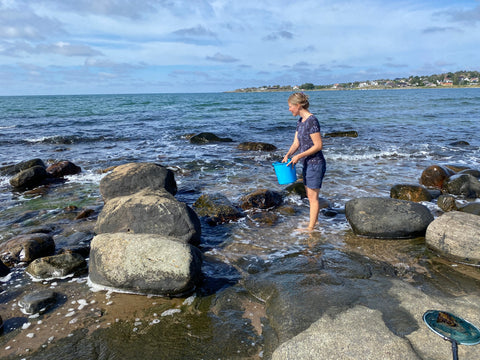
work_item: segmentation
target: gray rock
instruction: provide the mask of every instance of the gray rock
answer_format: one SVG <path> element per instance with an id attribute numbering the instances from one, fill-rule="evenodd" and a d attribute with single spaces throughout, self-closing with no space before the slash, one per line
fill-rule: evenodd
<path id="1" fill-rule="evenodd" d="M 425 236 L 427 245 L 431 248 L 443 255 L 457 259 L 465 263 L 476 264 L 480 264 L 480 223 L 478 215 L 475 215 L 456 211 L 452 211 L 444 214 L 435 219 L 428 227 Z"/>
<path id="2" fill-rule="evenodd" d="M 480 181 L 474 176 L 470 174 L 466 173 L 461 173 L 454 175 L 447 180 L 444 185 L 444 189 L 449 193 L 455 195 L 459 195 L 463 196 L 467 198 L 476 198 L 480 197 Z"/>
<path id="3" fill-rule="evenodd" d="M 103 177 L 100 183 L 100 192 L 105 202 L 113 198 L 120 196 L 132 195 L 143 189 L 148 188 L 155 190 L 162 189 L 167 190 L 170 194 L 175 195 L 177 191 L 177 187 L 173 171 L 172 171 L 161 165 L 153 163 L 128 163 L 117 167 L 110 173 Z"/>
<path id="4" fill-rule="evenodd" d="M 459 211 L 476 215 L 480 215 L 480 203 L 478 202 L 472 202 L 474 203 L 470 203 L 463 206 L 458 209 Z"/>
<path id="5" fill-rule="evenodd" d="M 40 314 L 45 312 L 56 304 L 57 298 L 57 293 L 51 290 L 41 290 L 30 293 L 24 296 L 18 303 L 23 313 L 29 315 L 40 313 Z"/>
<path id="6" fill-rule="evenodd" d="M 96 234 L 124 232 L 138 234 L 155 234 L 174 237 L 181 241 L 197 245 L 200 243 L 201 227 L 199 219 L 196 213 L 188 206 L 184 203 L 178 201 L 168 192 L 164 189 L 156 190 L 145 189 L 135 194 L 113 198 L 107 202 L 99 215 L 95 229 Z"/>
<path id="7" fill-rule="evenodd" d="M 10 179 L 10 184 L 14 187 L 20 189 L 29 189 L 33 188 L 42 184 L 46 181 L 48 177 L 48 173 L 46 171 L 44 167 L 37 165 L 22 171 Z"/>
<path id="8" fill-rule="evenodd" d="M 0 175 L 5 176 L 12 176 L 22 171 L 32 167 L 35 166 L 42 166 L 40 167 L 46 168 L 46 167 L 44 163 L 41 159 L 36 158 L 36 159 L 27 160 L 14 165 L 5 166 L 0 168 Z"/>
<path id="9" fill-rule="evenodd" d="M 19 262 L 30 262 L 40 257 L 52 255 L 55 250 L 55 243 L 51 235 L 40 233 L 33 233 L 31 234 L 19 235 L 0 245 L 0 259 L 8 266 L 13 266 Z"/>
<path id="10" fill-rule="evenodd" d="M 179 296 L 193 290 L 200 280 L 202 256 L 199 250 L 191 245 L 178 242 L 175 238 L 159 235 L 119 233 L 115 234 L 101 234 L 94 237 L 91 246 L 89 269 L 89 279 L 94 284 L 104 287 L 144 294 L 154 294 L 168 296 Z"/>
<path id="11" fill-rule="evenodd" d="M 345 207 L 346 217 L 355 234 L 369 237 L 385 239 L 393 239 L 412 238 L 424 235 L 427 227 L 434 219 L 428 208 L 421 204 L 413 202 L 388 198 L 368 197 L 351 200 L 347 202 Z"/>
<path id="12" fill-rule="evenodd" d="M 26 272 L 36 279 L 42 279 L 63 278 L 71 274 L 78 275 L 85 272 L 87 267 L 87 264 L 85 260 L 81 255 L 73 253 L 64 253 L 62 254 L 44 257 L 37 259 L 30 263 L 26 269 Z"/>

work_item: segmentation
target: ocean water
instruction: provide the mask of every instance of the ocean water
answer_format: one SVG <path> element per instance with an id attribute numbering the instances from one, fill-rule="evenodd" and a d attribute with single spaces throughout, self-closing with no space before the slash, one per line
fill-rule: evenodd
<path id="1" fill-rule="evenodd" d="M 0 177 L 0 242 L 7 240 L 19 226 L 38 225 L 48 222 L 61 222 L 62 209 L 71 204 L 81 207 L 102 206 L 98 186 L 106 168 L 129 162 L 157 162 L 174 170 L 179 191 L 176 198 L 190 205 L 202 194 L 221 193 L 237 204 L 244 195 L 261 188 L 282 191 L 285 186 L 277 183 L 272 163 L 282 158 L 291 144 L 295 132 L 296 120 L 287 109 L 288 92 L 271 93 L 147 94 L 117 95 L 0 97 L 0 167 L 35 158 L 42 158 L 46 163 L 68 159 L 83 169 L 80 174 L 68 177 L 66 183 L 52 187 L 47 193 L 25 194 L 12 191 L 7 177 Z M 418 183 L 423 169 L 434 164 L 455 164 L 480 169 L 480 89 L 428 89 L 309 92 L 311 109 L 320 121 L 322 135 L 336 131 L 358 131 L 358 138 L 324 137 L 324 153 L 327 163 L 327 171 L 320 196 L 330 202 L 332 208 L 341 209 L 349 199 L 364 196 L 388 196 L 394 184 Z M 224 270 L 223 264 L 233 264 L 244 258 L 258 258 L 269 261 L 298 253 L 308 246 L 308 236 L 297 230 L 308 222 L 308 202 L 296 196 L 289 196 L 285 201 L 295 208 L 295 214 L 281 214 L 273 225 L 260 224 L 247 216 L 238 222 L 212 227 L 202 223 L 202 249 L 208 259 L 203 270 L 208 277 L 237 280 L 238 274 Z M 350 229 L 343 214 L 332 217 L 321 214 L 319 218 L 321 242 L 341 248 Z M 190 143 L 187 136 L 205 131 L 231 138 L 233 142 L 196 145 Z M 272 152 L 256 152 L 239 150 L 237 145 L 247 141 L 260 141 L 275 145 L 279 150 Z M 426 205 L 435 210 L 435 202 Z M 458 145 L 459 140 L 469 144 Z"/>

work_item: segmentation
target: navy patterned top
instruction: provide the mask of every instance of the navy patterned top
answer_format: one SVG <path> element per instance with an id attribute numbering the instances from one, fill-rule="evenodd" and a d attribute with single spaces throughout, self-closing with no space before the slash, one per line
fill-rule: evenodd
<path id="1" fill-rule="evenodd" d="M 301 117 L 297 123 L 297 136 L 299 143 L 299 154 L 307 150 L 314 145 L 310 135 L 316 133 L 320 133 L 320 125 L 317 118 L 313 115 L 310 115 L 303 123 Z M 321 150 L 316 153 L 308 156 L 304 158 L 304 163 L 308 161 L 309 164 L 313 164 L 322 162 L 325 162 L 324 156 Z"/>

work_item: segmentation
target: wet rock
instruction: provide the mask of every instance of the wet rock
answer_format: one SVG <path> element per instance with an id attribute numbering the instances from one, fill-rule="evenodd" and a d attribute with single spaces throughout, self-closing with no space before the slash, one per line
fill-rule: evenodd
<path id="1" fill-rule="evenodd" d="M 480 215 L 480 203 L 478 202 L 473 202 L 475 203 L 470 203 L 466 205 L 461 207 L 458 209 L 459 211 L 475 215 Z"/>
<path id="2" fill-rule="evenodd" d="M 4 277 L 6 276 L 10 273 L 10 269 L 4 264 L 2 260 L 0 260 L 0 277 Z M 0 291 L 1 293 L 1 288 Z"/>
<path id="3" fill-rule="evenodd" d="M 456 141 L 449 144 L 449 145 L 454 146 L 469 146 L 470 144 L 466 141 L 459 140 L 461 141 Z"/>
<path id="4" fill-rule="evenodd" d="M 110 173 L 103 177 L 100 183 L 100 192 L 105 202 L 113 198 L 120 196 L 132 195 L 143 189 L 148 188 L 155 190 L 162 189 L 167 190 L 170 194 L 175 195 L 177 191 L 177 185 L 172 171 L 161 165 L 153 163 L 128 163 L 117 167 Z"/>
<path id="5" fill-rule="evenodd" d="M 278 214 L 275 213 L 270 211 L 258 211 L 249 215 L 249 218 L 254 221 L 260 223 L 267 225 L 272 225 L 276 223 L 278 219 Z"/>
<path id="6" fill-rule="evenodd" d="M 23 190 L 33 188 L 42 184 L 46 182 L 48 174 L 43 166 L 35 166 L 22 171 L 10 179 L 10 184 L 15 188 Z"/>
<path id="7" fill-rule="evenodd" d="M 115 234 L 101 234 L 92 239 L 89 269 L 89 278 L 92 283 L 100 286 L 131 291 L 136 293 L 175 296 L 187 293 L 193 289 L 200 280 L 202 256 L 199 250 L 191 245 L 178 242 L 175 238 L 166 236 L 147 234 L 136 234 L 119 233 Z"/>
<path id="8" fill-rule="evenodd" d="M 75 220 L 79 220 L 88 218 L 89 217 L 95 213 L 95 210 L 91 209 L 84 209 L 86 210 L 82 210 L 75 218 Z"/>
<path id="9" fill-rule="evenodd" d="M 460 171 L 471 169 L 467 166 L 458 164 L 448 164 L 444 166 L 451 170 L 455 173 L 462 172 Z"/>
<path id="10" fill-rule="evenodd" d="M 475 169 L 473 169 L 467 168 L 469 169 L 464 169 L 460 171 L 458 171 L 456 175 L 467 174 L 471 175 L 477 178 L 478 179 L 480 179 L 480 171 Z"/>
<path id="11" fill-rule="evenodd" d="M 435 187 L 441 189 L 445 180 L 454 174 L 454 172 L 448 168 L 438 165 L 432 165 L 425 169 L 422 173 L 420 180 L 420 184 L 429 187 Z"/>
<path id="12" fill-rule="evenodd" d="M 69 161 L 65 160 L 58 162 L 51 165 L 46 169 L 47 173 L 51 176 L 56 178 L 60 178 L 69 175 L 73 175 L 77 174 L 81 172 L 81 168 L 73 163 Z"/>
<path id="13" fill-rule="evenodd" d="M 55 243 L 51 235 L 40 233 L 35 233 L 33 234 L 19 235 L 0 245 L 0 258 L 6 265 L 11 267 L 20 262 L 30 262 L 40 257 L 52 255 L 55 250 Z"/>
<path id="14" fill-rule="evenodd" d="M 384 239 L 391 239 L 412 238 L 424 235 L 428 225 L 433 221 L 433 217 L 428 208 L 421 204 L 413 202 L 388 198 L 366 197 L 351 200 L 346 203 L 346 217 L 355 234 L 370 237 Z"/>
<path id="15" fill-rule="evenodd" d="M 437 201 L 437 205 L 445 212 L 458 210 L 456 203 L 455 197 L 454 197 L 450 195 L 440 195 Z"/>
<path id="16" fill-rule="evenodd" d="M 280 206 L 283 202 L 283 198 L 281 194 L 275 191 L 264 189 L 260 189 L 243 197 L 242 198 L 240 207 L 245 210 L 250 209 L 267 209 Z"/>
<path id="17" fill-rule="evenodd" d="M 480 182 L 475 176 L 468 174 L 463 173 L 459 173 L 452 176 L 444 182 L 444 189 L 449 193 L 455 195 L 459 195 L 463 196 L 467 198 L 476 198 L 480 197 Z"/>
<path id="18" fill-rule="evenodd" d="M 291 194 L 298 195 L 302 198 L 306 198 L 307 197 L 306 192 L 305 186 L 304 186 L 303 182 L 296 182 L 292 184 L 288 186 L 287 186 L 285 190 L 286 190 L 287 194 Z"/>
<path id="19" fill-rule="evenodd" d="M 197 199 L 193 205 L 198 215 L 203 217 L 207 217 L 207 222 L 211 225 L 216 225 L 232 221 L 235 221 L 244 216 L 230 201 L 226 196 L 216 193 L 218 194 L 208 194 L 202 195 Z"/>
<path id="20" fill-rule="evenodd" d="M 278 148 L 277 147 L 271 144 L 260 142 L 244 142 L 238 145 L 238 149 L 242 150 L 251 151 L 274 151 Z"/>
<path id="21" fill-rule="evenodd" d="M 193 144 L 205 144 L 215 142 L 230 142 L 234 141 L 230 138 L 221 138 L 216 135 L 212 133 L 206 132 L 202 132 L 202 133 L 195 135 L 190 138 L 190 142 Z"/>
<path id="22" fill-rule="evenodd" d="M 72 274 L 75 275 L 79 275 L 85 272 L 87 267 L 87 263 L 83 257 L 77 254 L 71 253 L 64 253 L 62 254 L 44 257 L 37 259 L 31 262 L 26 269 L 26 272 L 36 279 L 42 279 L 63 278 L 68 275 Z"/>
<path id="23" fill-rule="evenodd" d="M 57 300 L 57 295 L 54 291 L 45 289 L 33 292 L 26 295 L 18 302 L 19 307 L 23 313 L 28 315 L 37 314 L 41 314 L 47 311 L 55 305 Z"/>
<path id="24" fill-rule="evenodd" d="M 35 166 L 40 166 L 44 168 L 47 168 L 42 160 L 37 158 L 38 159 L 33 159 L 18 163 L 18 164 L 6 166 L 0 168 L 0 175 L 5 176 L 12 176 L 20 172 Z"/>
<path id="25" fill-rule="evenodd" d="M 356 131 L 337 131 L 335 132 L 326 133 L 324 136 L 325 137 L 358 137 L 358 132 Z"/>
<path id="26" fill-rule="evenodd" d="M 390 197 L 396 199 L 418 202 L 426 201 L 428 202 L 432 200 L 432 197 L 429 191 L 424 187 L 419 185 L 405 184 L 399 184 L 392 187 L 390 191 Z"/>
<path id="27" fill-rule="evenodd" d="M 477 215 L 457 211 L 453 211 L 444 214 L 438 217 L 428 226 L 425 237 L 428 246 L 441 254 L 459 259 L 463 262 L 473 264 L 480 264 L 480 242 L 477 240 L 480 239 L 480 221 Z"/>
<path id="28" fill-rule="evenodd" d="M 109 200 L 105 205 L 98 217 L 95 232 L 98 234 L 124 232 L 138 234 L 155 234 L 174 237 L 180 241 L 196 245 L 200 243 L 201 229 L 200 220 L 195 212 L 188 206 L 184 203 L 177 201 L 174 196 L 164 189 L 156 190 L 144 189 L 137 193 L 132 195 L 117 197 Z"/>

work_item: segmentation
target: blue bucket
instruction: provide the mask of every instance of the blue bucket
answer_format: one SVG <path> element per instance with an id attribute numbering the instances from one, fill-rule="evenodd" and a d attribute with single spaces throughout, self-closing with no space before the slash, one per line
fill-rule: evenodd
<path id="1" fill-rule="evenodd" d="M 288 167 L 287 165 L 289 161 L 290 163 L 290 158 L 287 163 L 277 162 L 273 163 L 278 182 L 281 185 L 292 183 L 296 181 L 297 180 L 296 169 L 295 165 L 291 163 Z"/>

